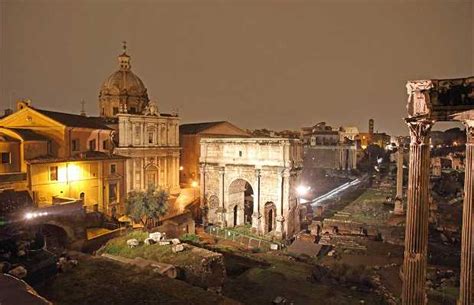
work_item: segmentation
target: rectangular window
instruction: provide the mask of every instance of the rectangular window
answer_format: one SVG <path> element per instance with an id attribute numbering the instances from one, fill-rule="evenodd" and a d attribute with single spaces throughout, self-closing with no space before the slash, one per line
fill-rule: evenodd
<path id="1" fill-rule="evenodd" d="M 73 140 L 72 141 L 72 151 L 78 151 L 80 150 L 80 146 L 79 139 L 75 139 Z"/>
<path id="2" fill-rule="evenodd" d="M 135 107 L 131 107 L 129 113 L 134 114 L 138 113 L 137 112 Z"/>
<path id="3" fill-rule="evenodd" d="M 58 167 L 56 166 L 52 166 L 49 168 L 50 180 L 51 181 L 57 181 L 58 179 Z"/>
<path id="4" fill-rule="evenodd" d="M 148 142 L 149 144 L 153 144 L 154 142 L 154 134 L 153 132 L 149 132 L 148 135 Z"/>
<path id="5" fill-rule="evenodd" d="M 103 150 L 107 150 L 108 145 L 107 144 L 107 140 L 104 140 L 102 143 L 102 148 Z"/>
<path id="6" fill-rule="evenodd" d="M 115 183 L 109 183 L 109 203 L 116 202 L 117 200 L 117 184 Z"/>
<path id="7" fill-rule="evenodd" d="M 11 162 L 11 154 L 8 152 L 2 152 L 1 155 L 1 160 L 2 164 L 10 164 Z"/>
<path id="8" fill-rule="evenodd" d="M 94 139 L 95 140 L 90 140 L 89 143 L 89 150 L 91 151 L 95 151 L 96 149 L 96 140 Z"/>
<path id="9" fill-rule="evenodd" d="M 118 112 L 118 107 L 113 107 L 113 115 L 116 115 Z"/>
<path id="10" fill-rule="evenodd" d="M 111 164 L 110 167 L 110 172 L 111 174 L 115 174 L 116 172 L 116 164 Z"/>

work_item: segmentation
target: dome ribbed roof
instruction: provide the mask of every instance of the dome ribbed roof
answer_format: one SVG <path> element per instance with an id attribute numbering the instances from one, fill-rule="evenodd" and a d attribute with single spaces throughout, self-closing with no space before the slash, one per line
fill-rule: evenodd
<path id="1" fill-rule="evenodd" d="M 111 96 L 120 95 L 124 95 L 140 97 L 147 97 L 147 90 L 144 84 L 141 79 L 130 70 L 124 70 L 122 69 L 115 72 L 108 77 L 104 82 L 101 87 L 100 92 L 100 96 L 113 95 Z"/>

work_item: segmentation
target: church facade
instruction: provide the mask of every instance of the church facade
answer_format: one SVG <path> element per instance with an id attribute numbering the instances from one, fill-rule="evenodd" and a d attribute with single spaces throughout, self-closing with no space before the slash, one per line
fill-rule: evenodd
<path id="1" fill-rule="evenodd" d="M 99 109 L 101 117 L 119 133 L 115 138 L 115 153 L 128 158 L 126 162 L 126 192 L 137 190 L 146 190 L 150 185 L 173 194 L 179 193 L 179 158 L 180 154 L 179 141 L 179 116 L 175 114 L 160 113 L 156 104 L 149 100 L 146 87 L 140 78 L 131 71 L 130 57 L 126 52 L 126 48 L 124 45 L 124 52 L 118 56 L 119 69 L 108 77 L 103 83 L 99 93 Z"/>

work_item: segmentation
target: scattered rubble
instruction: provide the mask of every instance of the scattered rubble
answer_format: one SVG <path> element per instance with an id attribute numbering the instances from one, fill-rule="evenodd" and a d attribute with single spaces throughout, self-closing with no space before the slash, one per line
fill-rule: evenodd
<path id="1" fill-rule="evenodd" d="M 137 247 L 139 245 L 139 241 L 136 239 L 130 239 L 126 241 L 128 247 L 131 248 Z"/>

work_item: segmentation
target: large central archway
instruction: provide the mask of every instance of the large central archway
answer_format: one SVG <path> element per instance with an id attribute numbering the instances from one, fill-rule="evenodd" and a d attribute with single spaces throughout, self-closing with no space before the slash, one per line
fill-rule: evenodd
<path id="1" fill-rule="evenodd" d="M 250 183 L 243 179 L 235 179 L 229 186 L 228 193 L 228 205 L 229 209 L 232 213 L 232 217 L 228 223 L 231 226 L 236 226 L 240 225 L 251 224 L 252 220 L 253 206 L 253 196 L 254 192 Z"/>

